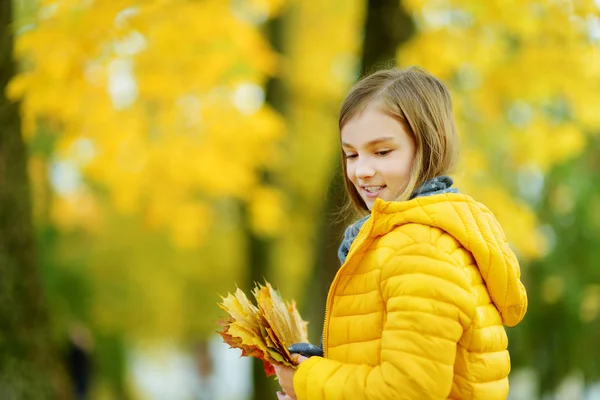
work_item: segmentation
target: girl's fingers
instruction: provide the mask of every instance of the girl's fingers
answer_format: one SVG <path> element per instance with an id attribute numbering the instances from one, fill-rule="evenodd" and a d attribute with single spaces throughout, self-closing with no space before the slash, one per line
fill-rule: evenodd
<path id="1" fill-rule="evenodd" d="M 296 365 L 298 365 L 302 362 L 308 359 L 308 358 L 297 353 L 293 353 L 291 354 L 291 358 L 292 362 Z"/>
<path id="2" fill-rule="evenodd" d="M 291 400 L 291 399 L 288 395 L 281 391 L 279 391 L 278 390 L 277 395 L 278 400 Z"/>

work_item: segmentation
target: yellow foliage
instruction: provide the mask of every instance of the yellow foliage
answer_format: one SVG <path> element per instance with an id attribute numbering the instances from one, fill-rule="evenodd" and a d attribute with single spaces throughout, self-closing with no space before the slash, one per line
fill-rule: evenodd
<path id="1" fill-rule="evenodd" d="M 284 223 L 283 195 L 263 186 L 259 175 L 265 170 L 274 169 L 284 161 L 279 147 L 285 133 L 284 119 L 265 102 L 265 83 L 280 70 L 280 60 L 264 36 L 264 21 L 277 15 L 285 4 L 285 0 L 147 0 L 40 0 L 37 14 L 23 21 L 17 37 L 15 53 L 24 69 L 6 88 L 10 98 L 21 101 L 24 133 L 32 141 L 42 133 L 55 135 L 52 159 L 68 161 L 86 180 L 69 194 L 55 195 L 47 206 L 50 220 L 63 230 L 87 231 L 86 249 L 74 246 L 60 253 L 67 260 L 74 252 L 87 261 L 94 326 L 100 330 L 124 332 L 135 339 L 195 336 L 213 332 L 216 315 L 201 306 L 217 301 L 213 296 L 241 278 L 246 259 L 241 231 L 231 229 L 238 203 L 247 203 L 255 212 L 253 225 L 259 233 L 276 234 Z M 48 166 L 40 160 L 32 159 L 30 173 L 35 179 L 35 193 L 43 193 Z M 161 235 L 166 231 L 177 249 L 171 248 Z M 158 231 L 145 231 L 142 227 L 152 227 Z"/>
<path id="2" fill-rule="evenodd" d="M 564 278 L 560 276 L 554 275 L 546 277 L 541 286 L 541 293 L 542 299 L 545 303 L 552 304 L 558 302 L 564 294 L 565 289 L 565 285 Z"/>
<path id="3" fill-rule="evenodd" d="M 24 30 L 17 38 L 15 53 L 28 67 L 12 81 L 7 90 L 12 99 L 21 99 L 26 137 L 35 135 L 40 120 L 59 134 L 55 149 L 61 157 L 73 157 L 71 150 L 74 144 L 85 140 L 93 149 L 93 156 L 78 164 L 86 177 L 107 189 L 119 211 L 131 213 L 141 209 L 153 213 L 146 218 L 152 226 L 168 225 L 176 243 L 186 246 L 197 243 L 205 226 L 193 226 L 181 216 L 166 218 L 165 198 L 169 199 L 171 209 L 190 216 L 199 212 L 189 210 L 198 192 L 209 198 L 232 197 L 248 202 L 254 189 L 260 186 L 259 172 L 277 162 L 276 146 L 284 131 L 283 119 L 265 104 L 264 83 L 277 70 L 278 58 L 264 37 L 260 24 L 277 13 L 284 4 L 284 0 L 220 1 L 155 0 L 142 2 L 134 0 L 106 0 L 90 2 L 60 0 L 42 1 L 32 29 Z M 164 195 L 172 190 L 178 195 Z"/>
<path id="4" fill-rule="evenodd" d="M 600 116 L 593 108 L 600 100 L 600 48 L 592 37 L 589 23 L 600 16 L 600 10 L 592 0 L 571 3 L 548 1 L 496 1 L 480 2 L 475 0 L 437 1 L 404 0 L 403 5 L 413 15 L 417 25 L 417 33 L 404 45 L 398 49 L 398 60 L 401 65 L 419 64 L 449 83 L 455 99 L 457 120 L 463 144 L 462 184 L 470 193 L 488 203 L 504 224 L 509 237 L 523 256 L 534 257 L 542 255 L 545 250 L 538 233 L 537 221 L 527 205 L 511 201 L 509 193 L 497 188 L 494 194 L 489 194 L 491 181 L 498 187 L 507 187 L 506 182 L 515 179 L 523 168 L 533 168 L 545 173 L 553 166 L 579 154 L 585 146 L 587 134 L 600 129 Z M 491 168 L 486 159 L 494 160 L 493 166 L 500 162 L 503 168 Z"/>
<path id="5" fill-rule="evenodd" d="M 103 225 L 100 211 L 97 204 L 97 199 L 88 191 L 83 189 L 78 191 L 74 194 L 66 197 L 57 195 L 52 197 L 50 207 L 50 220 L 60 229 L 66 231 L 79 230 L 83 230 L 91 232 L 96 232 L 101 229 Z"/>
<path id="6" fill-rule="evenodd" d="M 280 190 L 270 187 L 263 187 L 256 190 L 252 198 L 250 205 L 250 212 L 252 229 L 260 235 L 268 237 L 273 237 L 279 234 L 284 227 L 285 220 L 283 194 Z"/>
<path id="7" fill-rule="evenodd" d="M 182 248 L 197 248 L 203 242 L 211 224 L 210 211 L 207 205 L 196 202 L 189 202 L 188 204 L 180 205 L 176 210 L 172 210 L 172 216 L 173 220 L 171 224 L 171 230 L 175 243 Z"/>
<path id="8" fill-rule="evenodd" d="M 550 194 L 549 202 L 551 207 L 552 211 L 558 215 L 568 215 L 573 209 L 575 205 L 574 200 L 574 195 L 568 186 L 564 185 L 558 185 Z"/>
<path id="9" fill-rule="evenodd" d="M 581 302 L 580 311 L 580 317 L 583 322 L 589 323 L 593 321 L 597 318 L 600 313 L 600 285 L 588 285 L 584 291 L 583 298 Z"/>
<path id="10" fill-rule="evenodd" d="M 202 240 L 202 246 L 195 244 L 193 249 L 170 246 L 163 233 L 145 229 L 135 216 L 127 217 L 115 212 L 109 205 L 100 203 L 99 207 L 102 225 L 82 246 L 71 236 L 63 238 L 59 247 L 60 268 L 73 268 L 68 260 L 86 258 L 85 273 L 89 275 L 91 313 L 89 317 L 97 330 L 104 332 L 118 332 L 133 340 L 182 339 L 188 337 L 201 337 L 215 332 L 215 322 L 221 313 L 213 305 L 219 300 L 218 293 L 226 293 L 233 283 L 243 278 L 244 252 L 231 250 L 244 248 L 243 234 L 239 231 L 224 231 L 217 229 Z M 195 229 L 186 225 L 184 218 L 199 219 L 203 210 L 198 210 L 194 204 L 179 214 L 177 223 L 183 224 L 182 229 Z M 189 240 L 191 233 L 182 236 L 185 241 Z"/>
<path id="11" fill-rule="evenodd" d="M 567 159 L 574 155 L 578 154 L 583 150 L 586 140 L 585 135 L 578 126 L 573 123 L 568 123 L 557 125 L 553 125 L 547 121 L 537 119 L 529 125 L 520 129 L 511 129 L 510 133 L 511 141 L 511 145 L 510 153 L 513 159 L 514 165 L 534 165 L 543 171 L 547 171 L 559 160 Z"/>

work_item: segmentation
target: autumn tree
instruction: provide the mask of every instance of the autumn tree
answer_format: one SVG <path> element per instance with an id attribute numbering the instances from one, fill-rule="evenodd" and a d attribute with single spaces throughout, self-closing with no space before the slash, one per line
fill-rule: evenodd
<path id="1" fill-rule="evenodd" d="M 0 5 L 0 190 L 0 392 L 4 398 L 53 398 L 55 393 L 52 378 L 56 375 L 52 372 L 53 362 L 51 358 L 53 351 L 49 335 L 48 313 L 45 305 L 36 257 L 35 236 L 32 223 L 27 168 L 27 152 L 21 133 L 21 123 L 19 113 L 19 104 L 6 98 L 4 90 L 16 71 L 13 55 L 13 29 L 11 0 L 1 0 Z"/>
<path id="2" fill-rule="evenodd" d="M 530 310 L 515 340 L 517 346 L 514 356 L 517 365 L 534 365 L 539 374 L 539 389 L 542 394 L 551 394 L 565 376 L 577 372 L 582 373 L 586 383 L 592 385 L 600 379 L 600 360 L 589 355 L 600 353 L 600 344 L 597 339 L 600 332 L 600 272 L 596 266 L 600 257 L 600 249 L 597 244 L 597 238 L 600 233 L 600 191 L 597 186 L 589 183 L 600 180 L 600 138 L 596 135 L 589 139 L 588 144 L 581 155 L 552 169 L 548 176 L 535 207 L 536 213 L 545 224 L 543 229 L 551 241 L 549 253 L 543 258 L 532 262 L 529 271 Z"/>
<path id="3" fill-rule="evenodd" d="M 25 136 L 30 144 L 50 137 L 51 155 L 41 161 L 37 154 L 30 160 L 39 190 L 50 172 L 60 175 L 53 183 L 53 196 L 43 197 L 49 221 L 63 234 L 58 249 L 69 245 L 70 251 L 58 255 L 59 260 L 53 264 L 55 275 L 83 277 L 90 296 L 74 305 L 71 293 L 59 294 L 71 303 L 64 314 L 77 314 L 82 302 L 88 307 L 83 311 L 99 336 L 120 337 L 131 342 L 171 339 L 184 342 L 211 335 L 215 328 L 218 296 L 236 284 L 262 277 L 261 269 L 247 277 L 245 273 L 263 265 L 259 240 L 277 230 L 282 213 L 280 192 L 260 176 L 277 165 L 276 145 L 284 133 L 283 120 L 265 100 L 265 84 L 277 71 L 278 58 L 262 31 L 264 23 L 275 16 L 284 2 L 278 0 L 222 1 L 99 1 L 91 3 L 41 0 L 35 11 L 16 24 L 22 28 L 16 42 L 16 53 L 24 68 L 11 82 L 6 93 L 12 98 L 21 100 Z M 163 243 L 165 233 L 176 250 Z M 238 231 L 240 219 L 244 221 L 246 232 Z M 61 179 L 72 183 L 66 190 L 60 184 Z M 198 313 L 198 304 L 212 306 Z M 85 269 L 74 268 L 85 258 Z M 139 314 L 141 304 L 146 315 Z"/>

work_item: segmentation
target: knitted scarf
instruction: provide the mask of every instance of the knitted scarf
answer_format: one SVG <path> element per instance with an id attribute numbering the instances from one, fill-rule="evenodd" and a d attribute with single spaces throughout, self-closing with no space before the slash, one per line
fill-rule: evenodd
<path id="1" fill-rule="evenodd" d="M 413 193 L 409 199 L 447 193 L 458 193 L 457 189 L 452 187 L 454 181 L 448 176 L 439 176 L 425 182 L 413 192 Z M 360 229 L 370 216 L 369 214 L 349 226 L 345 231 L 343 239 L 338 251 L 338 256 L 342 264 L 344 263 L 350 248 Z"/>

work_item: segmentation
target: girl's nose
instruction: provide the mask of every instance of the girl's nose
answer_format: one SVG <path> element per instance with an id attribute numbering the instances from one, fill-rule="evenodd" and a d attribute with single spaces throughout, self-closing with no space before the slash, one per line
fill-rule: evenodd
<path id="1" fill-rule="evenodd" d="M 368 160 L 362 159 L 364 160 L 358 160 L 356 168 L 356 177 L 360 179 L 368 178 L 373 176 L 375 173 L 375 169 L 372 164 Z"/>

